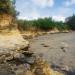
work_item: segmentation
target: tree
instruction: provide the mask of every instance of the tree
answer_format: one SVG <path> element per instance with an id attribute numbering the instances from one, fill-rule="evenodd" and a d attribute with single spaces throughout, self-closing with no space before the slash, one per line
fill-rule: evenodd
<path id="1" fill-rule="evenodd" d="M 36 23 L 36 27 L 40 29 L 41 30 L 46 30 L 44 31 L 52 30 L 54 28 L 54 24 L 53 23 L 52 18 L 45 18 L 43 19 L 41 18 L 37 20 Z"/>
<path id="2" fill-rule="evenodd" d="M 0 14 L 5 14 L 3 13 L 8 14 L 15 16 L 16 14 L 15 7 L 14 9 L 15 5 L 15 0 L 0 0 Z"/>
<path id="3" fill-rule="evenodd" d="M 66 23 L 69 27 L 71 30 L 75 30 L 75 15 L 73 13 L 73 15 L 67 18 L 66 19 Z"/>

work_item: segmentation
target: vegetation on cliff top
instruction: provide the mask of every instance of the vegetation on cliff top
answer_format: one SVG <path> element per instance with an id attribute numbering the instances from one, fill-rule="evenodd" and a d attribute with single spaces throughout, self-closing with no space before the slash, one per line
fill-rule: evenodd
<path id="1" fill-rule="evenodd" d="M 32 21 L 24 20 L 19 20 L 17 21 L 18 25 L 18 28 L 22 31 L 29 30 L 42 31 L 48 31 L 56 29 L 55 28 L 60 31 L 68 30 L 68 28 L 67 24 L 61 21 L 59 22 L 54 21 L 53 19 L 49 17 L 50 18 L 40 18 L 37 20 L 30 20 Z"/>
<path id="2" fill-rule="evenodd" d="M 15 8 L 14 10 L 15 4 L 15 0 L 0 0 L 0 14 L 6 13 L 4 14 L 10 14 L 14 16 L 16 13 Z"/>
<path id="3" fill-rule="evenodd" d="M 56 29 L 55 28 L 60 31 L 64 31 L 70 29 L 71 30 L 75 30 L 75 15 L 71 16 L 67 18 L 65 23 L 61 21 L 59 22 L 54 21 L 51 17 L 41 18 L 40 18 L 36 20 L 18 20 L 17 18 L 18 28 L 22 31 L 28 30 L 41 31 L 48 31 Z M 20 13 L 16 12 L 15 8 L 15 4 L 16 0 L 0 0 L 0 14 L 5 14 L 3 13 L 8 14 L 9 14 L 15 17 L 16 19 L 16 16 Z"/>
<path id="4" fill-rule="evenodd" d="M 65 22 L 60 21 L 58 22 L 59 21 L 54 21 L 51 17 L 41 18 L 40 18 L 36 20 L 23 20 L 21 19 L 22 20 L 17 20 L 18 26 L 18 28 L 22 31 L 31 30 L 40 31 L 38 30 L 44 31 L 48 31 L 56 29 L 55 28 L 60 31 L 71 30 L 75 30 L 75 15 L 71 15 L 73 16 L 67 17 Z"/>
<path id="5" fill-rule="evenodd" d="M 75 14 L 73 14 L 73 15 L 67 18 L 66 19 L 66 23 L 69 27 L 70 28 L 68 29 L 75 30 Z"/>

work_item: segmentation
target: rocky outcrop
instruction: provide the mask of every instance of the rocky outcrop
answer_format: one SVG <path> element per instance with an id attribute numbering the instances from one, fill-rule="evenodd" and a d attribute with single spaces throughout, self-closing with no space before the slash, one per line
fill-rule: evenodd
<path id="1" fill-rule="evenodd" d="M 0 14 L 0 26 L 4 27 L 5 26 L 9 26 L 11 24 L 12 20 L 13 19 L 11 15 L 5 14 Z"/>
<path id="2" fill-rule="evenodd" d="M 17 28 L 17 24 L 16 24 L 13 16 L 8 14 L 0 14 L 0 63 L 4 62 L 8 60 L 13 60 L 11 59 L 16 58 L 20 56 L 21 54 L 22 53 L 27 50 L 28 46 L 29 46 L 29 42 L 23 39 L 23 38 Z"/>
<path id="3" fill-rule="evenodd" d="M 3 14 L 5 15 L 0 15 L 0 21 L 1 19 L 0 24 L 1 27 L 0 32 L 0 75 L 64 75 L 61 73 L 56 71 L 56 72 L 49 68 L 51 67 L 44 61 L 43 60 L 43 59 L 33 54 L 33 52 L 31 52 L 28 50 L 29 44 L 29 42 L 27 40 L 23 39 L 23 38 L 19 32 L 17 28 L 15 30 L 14 28 L 12 24 L 13 24 L 12 21 L 12 17 L 9 15 Z"/>
<path id="4" fill-rule="evenodd" d="M 29 42 L 27 40 L 23 39 L 23 38 L 18 30 L 17 25 L 15 21 L 15 18 L 11 15 L 3 13 L 4 14 L 0 14 L 0 63 L 4 62 L 8 60 L 12 60 L 14 58 L 19 58 L 23 52 L 24 53 L 26 51 L 29 45 Z"/>
<path id="5" fill-rule="evenodd" d="M 7 33 L 8 32 L 4 33 L 6 32 L 0 34 L 0 75 L 63 75 L 62 73 L 57 71 L 53 71 L 50 67 L 45 61 L 45 60 L 38 55 L 37 55 L 32 52 L 28 50 L 29 44 L 29 42 L 23 39 L 23 38 L 20 34 L 18 30 L 11 30 L 11 31 Z"/>
<path id="6" fill-rule="evenodd" d="M 29 60 L 26 60 L 25 58 L 23 60 L 25 60 L 24 62 L 20 61 L 17 59 L 17 60 L 16 59 L 12 60 L 5 63 L 0 64 L 0 75 L 65 75 L 62 72 L 55 71 L 51 69 L 47 62 L 42 58 L 35 55 L 33 55 L 29 57 L 27 56 Z M 33 57 L 33 63 L 32 60 L 30 60 L 32 56 Z M 28 62 L 31 62 L 31 63 L 28 63 Z M 26 62 L 25 62 L 26 61 Z"/>
<path id="7" fill-rule="evenodd" d="M 5 14 L 0 14 L 0 75 L 21 75 L 19 74 L 24 75 L 22 74 L 25 69 L 24 66 L 23 68 L 24 64 L 23 65 L 22 63 L 26 62 L 25 57 L 25 53 L 26 55 L 30 54 L 31 56 L 32 52 L 31 54 L 29 50 L 28 52 L 29 42 L 27 40 L 23 39 L 23 38 L 17 28 L 16 23 L 12 22 L 16 20 L 12 20 L 14 19 L 11 15 Z M 19 64 L 22 64 L 22 67 L 21 65 Z M 17 72 L 20 71 L 20 73 Z"/>
<path id="8" fill-rule="evenodd" d="M 4 59 L 9 59 L 9 60 L 13 58 L 13 57 L 17 57 L 17 53 L 19 55 L 20 54 L 27 50 L 28 46 L 29 46 L 29 42 L 23 39 L 18 30 L 13 30 L 8 33 L 0 34 L 0 59 L 4 60 L 2 59 L 6 60 Z"/>
<path id="9" fill-rule="evenodd" d="M 46 61 L 42 58 L 37 56 L 35 60 L 34 59 L 34 64 L 32 66 L 32 71 L 34 74 L 35 75 L 65 75 L 63 73 L 55 71 L 52 70 Z"/>

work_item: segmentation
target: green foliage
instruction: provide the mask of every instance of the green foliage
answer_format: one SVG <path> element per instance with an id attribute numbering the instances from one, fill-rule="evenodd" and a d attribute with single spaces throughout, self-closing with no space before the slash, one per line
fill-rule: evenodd
<path id="1" fill-rule="evenodd" d="M 64 23 L 61 21 L 59 22 L 55 22 L 55 27 L 60 31 L 68 30 L 68 26 Z"/>
<path id="2" fill-rule="evenodd" d="M 61 22 L 57 22 L 52 20 L 52 18 L 48 17 L 50 18 L 42 18 L 44 19 L 40 18 L 37 20 L 30 20 L 32 21 L 24 20 L 17 20 L 18 26 L 19 29 L 22 30 L 31 30 L 40 31 L 38 30 L 42 31 L 46 31 L 53 30 L 53 29 L 56 28 L 60 31 L 63 31 L 68 29 L 68 27 L 65 23 Z"/>
<path id="3" fill-rule="evenodd" d="M 0 0 L 0 14 L 1 14 L 5 13 L 10 14 L 14 16 L 16 15 L 16 12 L 14 8 L 15 0 Z"/>
<path id="4" fill-rule="evenodd" d="M 39 19 L 37 20 L 38 24 L 37 26 L 38 26 L 40 30 L 46 30 L 44 31 L 51 30 L 55 27 L 54 26 L 53 22 L 51 18 L 45 18 L 43 19 Z"/>
<path id="5" fill-rule="evenodd" d="M 28 21 L 24 20 L 20 20 L 18 21 L 19 29 L 27 30 L 28 29 L 34 29 L 35 27 L 35 30 L 42 30 L 46 31 L 51 30 L 54 28 L 54 25 L 51 18 L 45 18 L 43 19 L 41 18 L 37 20 Z"/>
<path id="6" fill-rule="evenodd" d="M 66 23 L 69 27 L 69 29 L 74 30 L 75 30 L 75 15 L 71 16 L 67 18 L 66 19 Z"/>
<path id="7" fill-rule="evenodd" d="M 24 30 L 22 31 L 26 30 L 30 30 L 31 27 L 32 29 L 32 24 L 33 26 L 32 21 L 22 20 L 17 20 L 18 26 L 19 31 L 20 30 Z"/>

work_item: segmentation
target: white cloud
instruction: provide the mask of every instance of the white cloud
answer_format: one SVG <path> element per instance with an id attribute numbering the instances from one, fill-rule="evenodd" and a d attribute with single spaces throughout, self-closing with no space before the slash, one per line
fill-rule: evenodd
<path id="1" fill-rule="evenodd" d="M 38 14 L 34 13 L 33 12 L 32 16 L 28 16 L 24 17 L 25 16 L 21 16 L 17 17 L 20 19 L 24 19 L 28 20 L 37 19 L 41 17 L 42 18 L 46 17 L 44 16 L 39 16 Z M 65 17 L 60 15 L 56 16 L 52 16 L 52 19 L 56 21 L 61 21 L 65 22 Z M 49 17 L 49 16 L 48 15 L 48 17 Z"/>
<path id="2" fill-rule="evenodd" d="M 47 10 L 45 9 L 45 10 L 42 10 L 42 8 L 52 7 L 54 5 L 54 0 L 30 0 L 22 4 L 21 7 L 19 6 L 18 9 L 21 12 L 20 15 L 18 16 L 19 19 L 27 19 L 27 20 L 38 19 L 38 18 L 44 18 L 45 17 L 53 16 L 53 19 L 57 21 L 65 21 L 65 17 L 67 17 L 67 15 L 71 15 L 72 14 L 72 10 L 69 7 L 66 7 L 63 5 L 57 8 L 54 8 L 54 10 L 47 9 Z M 20 5 L 20 2 L 17 5 Z M 69 0 L 65 0 L 69 2 Z M 24 2 L 25 0 L 22 1 Z M 70 11 L 71 13 L 69 13 Z M 74 3 L 73 1 L 71 0 Z M 39 7 L 42 7 L 42 8 Z M 38 6 L 40 6 L 38 7 Z M 74 0 L 75 1 L 75 0 Z M 33 3 L 32 2 L 33 2 Z M 31 3 L 32 3 L 32 4 Z"/>
<path id="3" fill-rule="evenodd" d="M 65 17 L 60 15 L 56 16 L 51 17 L 56 21 L 63 21 L 64 22 L 65 21 Z"/>
<path id="4" fill-rule="evenodd" d="M 31 19 L 37 19 L 41 16 L 40 15 L 37 11 L 33 11 L 31 14 Z"/>
<path id="5" fill-rule="evenodd" d="M 54 0 L 32 0 L 33 3 L 38 6 L 43 7 L 48 7 L 46 6 L 51 7 L 54 5 Z"/>
<path id="6" fill-rule="evenodd" d="M 26 12 L 27 15 L 23 16 L 20 16 L 17 18 L 22 19 L 27 19 L 28 20 L 37 19 L 41 16 L 40 15 L 37 11 L 32 10 L 31 12 L 27 14 Z"/>
<path id="7" fill-rule="evenodd" d="M 71 0 L 71 3 L 74 4 L 75 4 L 75 0 Z"/>
<path id="8" fill-rule="evenodd" d="M 18 19 L 24 19 L 22 20 L 27 19 L 29 18 L 22 16 L 18 16 Z"/>
<path id="9" fill-rule="evenodd" d="M 66 6 L 75 5 L 75 0 L 67 0 L 65 3 Z"/>

